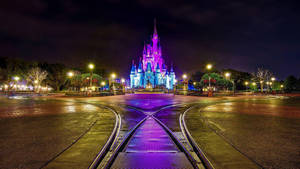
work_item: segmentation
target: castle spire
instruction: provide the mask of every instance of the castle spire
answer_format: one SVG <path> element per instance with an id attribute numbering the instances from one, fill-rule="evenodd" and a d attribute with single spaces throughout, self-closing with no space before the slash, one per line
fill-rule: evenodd
<path id="1" fill-rule="evenodd" d="M 156 22 L 156 17 L 154 20 L 154 35 L 157 35 Z"/>
<path id="2" fill-rule="evenodd" d="M 134 73 L 136 69 L 135 65 L 134 64 L 134 60 L 132 60 L 132 62 L 131 73 Z"/>

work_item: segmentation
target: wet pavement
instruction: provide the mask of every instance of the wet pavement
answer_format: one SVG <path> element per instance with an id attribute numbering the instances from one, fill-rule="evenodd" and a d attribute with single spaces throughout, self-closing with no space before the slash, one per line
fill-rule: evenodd
<path id="1" fill-rule="evenodd" d="M 0 131 L 0 144 L 1 150 L 0 154 L 1 158 L 0 163 L 0 168 L 39 168 L 49 161 L 75 142 L 76 142 L 79 137 L 88 131 L 93 124 L 100 119 L 110 123 L 104 123 L 105 132 L 102 135 L 103 139 L 107 138 L 110 134 L 113 126 L 110 121 L 114 121 L 114 114 L 107 110 L 92 105 L 84 104 L 77 104 L 69 102 L 63 102 L 36 100 L 27 100 L 18 100 L 19 104 L 15 104 L 16 100 L 11 100 L 14 104 L 6 106 L 1 105 Z M 10 100 L 5 100 L 2 102 L 10 102 Z M 99 142 L 98 148 L 101 144 Z"/>
<path id="2" fill-rule="evenodd" d="M 300 123 L 299 118 L 300 102 L 299 98 L 286 99 L 282 97 L 277 98 L 271 97 L 219 97 L 215 98 L 150 94 L 140 94 L 135 95 L 83 98 L 77 97 L 29 98 L 18 98 L 12 99 L 0 98 L 0 141 L 1 153 L 0 168 L 39 168 L 46 165 L 50 168 L 65 168 L 77 166 L 76 168 L 86 168 L 100 150 L 110 135 L 114 125 L 114 114 L 102 106 L 108 106 L 117 111 L 122 117 L 121 131 L 126 133 L 141 120 L 146 116 L 142 113 L 127 107 L 127 105 L 152 112 L 168 105 L 178 105 L 160 111 L 155 115 L 174 132 L 180 131 L 178 120 L 179 115 L 185 111 L 187 107 L 196 104 L 200 107 L 187 112 L 186 119 L 188 128 L 200 147 L 206 152 L 217 168 L 253 168 L 260 166 L 267 168 L 296 168 L 300 165 L 299 161 L 300 143 Z M 183 158 L 170 152 L 168 156 L 149 153 L 147 158 L 160 159 L 169 159 L 170 165 Z M 135 161 L 131 159 L 141 160 L 136 153 L 130 152 L 124 154 L 131 154 L 129 166 Z M 144 140 L 136 141 L 136 147 L 143 147 L 141 142 L 147 142 L 147 131 Z M 144 163 L 151 163 L 150 159 Z M 131 151 L 135 150 L 134 145 Z"/>
<path id="3" fill-rule="evenodd" d="M 299 155 L 300 149 L 300 102 L 300 98 L 270 98 L 265 100 L 257 99 L 236 100 L 233 102 L 222 103 L 206 107 L 204 109 L 196 108 L 187 113 L 186 119 L 188 127 L 193 136 L 199 145 L 206 153 L 217 168 L 233 168 L 233 165 L 222 160 L 232 161 L 236 161 L 232 158 L 240 158 L 241 154 L 249 160 L 255 162 L 259 166 L 266 168 L 298 168 L 300 165 Z M 227 154 L 233 150 L 234 153 Z M 241 168 L 238 164 L 236 168 Z"/>

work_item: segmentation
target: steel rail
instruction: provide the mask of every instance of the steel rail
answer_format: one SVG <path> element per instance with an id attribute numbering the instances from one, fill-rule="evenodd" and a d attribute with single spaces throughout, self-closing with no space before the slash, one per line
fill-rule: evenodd
<path id="1" fill-rule="evenodd" d="M 107 153 L 110 149 L 113 144 L 116 140 L 119 134 L 121 125 L 121 117 L 116 111 L 109 107 L 101 105 L 104 107 L 114 112 L 116 119 L 114 128 L 111 135 L 106 143 L 102 148 L 88 168 L 91 169 L 96 169 L 97 167 L 103 159 Z"/>
<path id="2" fill-rule="evenodd" d="M 119 153 L 120 151 L 121 153 L 131 138 L 134 134 L 136 130 L 140 127 L 142 123 L 144 123 L 149 116 L 148 116 L 143 119 L 130 130 L 126 135 L 121 143 L 119 144 L 114 152 L 107 163 L 104 168 L 110 168 L 117 157 L 117 156 Z"/>
<path id="3" fill-rule="evenodd" d="M 197 155 L 202 162 L 205 168 L 210 169 L 214 169 L 213 165 L 212 164 L 208 159 L 204 152 L 200 149 L 198 145 L 193 138 L 190 133 L 187 127 L 185 122 L 185 118 L 186 112 L 187 112 L 191 109 L 197 106 L 197 105 L 190 107 L 181 114 L 180 113 L 179 121 L 181 130 L 185 138 L 188 142 L 188 143 L 191 147 L 193 150 Z"/>
<path id="4" fill-rule="evenodd" d="M 127 107 L 143 113 L 147 116 L 137 124 L 128 132 L 122 142 L 118 145 L 116 149 L 112 155 L 104 168 L 107 169 L 111 167 L 116 159 L 119 153 L 123 151 L 128 143 L 134 135 L 138 128 L 150 117 L 152 117 L 166 132 L 174 143 L 186 156 L 194 168 L 198 169 L 197 161 L 195 160 L 189 152 L 177 138 L 169 128 L 158 119 L 155 117 L 153 115 L 159 112 L 164 109 L 176 106 L 177 105 L 168 105 L 166 106 L 161 108 L 153 113 L 154 114 L 148 115 L 145 113 L 147 112 L 143 110 L 132 106 L 125 106 Z M 212 169 L 214 168 L 209 168 Z"/>
<path id="5" fill-rule="evenodd" d="M 200 168 L 197 166 L 197 162 L 192 156 L 189 152 L 184 146 L 177 138 L 169 128 L 158 119 L 156 117 L 152 116 L 153 120 L 154 118 L 156 122 L 162 126 L 164 130 L 168 133 L 170 137 L 177 147 L 184 153 L 195 169 L 196 169 Z"/>

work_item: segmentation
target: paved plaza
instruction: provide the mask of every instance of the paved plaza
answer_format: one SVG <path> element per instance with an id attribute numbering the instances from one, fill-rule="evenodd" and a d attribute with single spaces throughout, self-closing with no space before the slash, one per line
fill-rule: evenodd
<path id="1" fill-rule="evenodd" d="M 209 97 L 178 96 L 167 94 L 134 94 L 128 95 L 100 97 L 38 97 L 34 98 L 24 97 L 0 98 L 0 108 L 1 152 L 0 168 L 87 168 L 91 166 L 107 145 L 113 132 L 118 131 L 115 139 L 110 149 L 99 162 L 99 166 L 109 162 L 111 168 L 117 168 L 121 166 L 129 168 L 135 167 L 140 168 L 145 165 L 149 168 L 181 168 L 181 164 L 188 168 L 207 167 L 204 161 L 190 160 L 195 156 L 186 142 L 182 128 L 180 118 L 184 116 L 184 121 L 189 132 L 195 143 L 214 168 L 297 168 L 300 164 L 299 156 L 300 148 L 300 97 L 266 96 Z M 111 157 L 116 157 L 112 160 L 106 156 L 110 153 Z M 143 161 L 136 164 L 136 160 Z M 120 126 L 115 124 L 120 121 Z"/>

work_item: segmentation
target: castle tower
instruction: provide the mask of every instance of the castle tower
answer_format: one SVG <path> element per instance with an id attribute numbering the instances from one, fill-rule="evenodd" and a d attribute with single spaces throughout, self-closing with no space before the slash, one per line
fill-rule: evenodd
<path id="1" fill-rule="evenodd" d="M 130 75 L 130 87 L 133 88 L 135 87 L 135 82 L 136 68 L 134 64 L 134 60 L 133 59 L 132 63 Z"/>
<path id="2" fill-rule="evenodd" d="M 169 73 L 168 72 L 167 66 L 165 65 L 164 60 L 162 56 L 162 48 L 160 44 L 160 39 L 157 32 L 156 21 L 155 19 L 154 21 L 154 28 L 153 33 L 151 36 L 151 43 L 147 45 L 144 41 L 144 46 L 142 54 L 142 60 L 139 61 L 138 68 L 133 62 L 130 75 L 130 79 L 131 87 L 144 87 L 144 89 L 147 85 L 151 85 L 153 87 L 160 85 L 162 85 L 169 89 L 172 89 L 174 84 L 175 84 L 175 74 L 172 66 Z"/>

